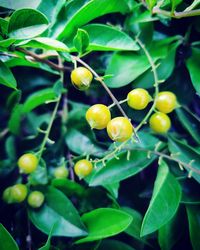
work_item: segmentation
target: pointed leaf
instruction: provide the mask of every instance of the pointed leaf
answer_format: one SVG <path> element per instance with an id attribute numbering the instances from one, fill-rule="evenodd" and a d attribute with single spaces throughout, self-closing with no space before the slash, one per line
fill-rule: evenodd
<path id="1" fill-rule="evenodd" d="M 181 199 L 181 190 L 180 186 L 178 182 L 175 178 L 169 171 L 167 164 L 163 160 L 159 167 L 157 176 L 154 185 L 153 194 L 147 211 L 145 214 L 143 221 L 140 235 L 143 236 L 154 232 L 160 228 L 164 225 L 173 217 L 177 210 Z"/>
<path id="2" fill-rule="evenodd" d="M 11 88 L 16 89 L 16 85 L 17 85 L 16 81 L 10 69 L 1 61 L 0 62 L 0 84 L 2 84 L 6 86 Z"/>
<path id="3" fill-rule="evenodd" d="M 19 250 L 19 249 L 16 242 L 14 240 L 10 234 L 2 224 L 0 224 L 0 242 L 1 250 Z"/>
<path id="4" fill-rule="evenodd" d="M 85 238 L 76 241 L 76 243 L 81 243 L 99 240 L 105 238 L 115 235 L 116 235 L 122 232 L 128 227 L 132 220 L 132 217 L 126 213 L 120 210 L 109 208 L 99 208 L 83 215 L 82 218 L 83 223 L 85 224 L 88 229 L 88 236 Z"/>

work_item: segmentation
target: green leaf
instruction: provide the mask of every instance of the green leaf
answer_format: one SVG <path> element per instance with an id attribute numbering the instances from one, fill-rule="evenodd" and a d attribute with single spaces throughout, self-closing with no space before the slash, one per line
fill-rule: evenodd
<path id="1" fill-rule="evenodd" d="M 50 24 L 50 28 L 57 20 L 57 17 L 61 9 L 66 2 L 65 0 L 40 0 L 40 3 L 38 7 L 36 8 L 40 11 L 48 18 Z"/>
<path id="2" fill-rule="evenodd" d="M 45 88 L 47 89 L 40 90 L 36 92 L 35 92 L 30 96 L 28 97 L 23 106 L 23 112 L 26 113 L 27 113 L 39 106 L 46 103 L 50 101 L 55 101 L 57 97 L 55 91 L 54 92 L 53 88 Z"/>
<path id="3" fill-rule="evenodd" d="M 140 237 L 140 233 L 142 222 L 142 215 L 137 211 L 128 207 L 122 207 L 123 210 L 132 216 L 133 219 L 131 224 L 129 226 L 125 231 L 125 233 L 126 233 L 134 238 L 135 238 L 141 241 L 146 241 Z"/>
<path id="4" fill-rule="evenodd" d="M 89 35 L 90 41 L 90 43 L 87 49 L 87 50 L 92 51 L 113 51 L 117 50 L 121 51 L 125 50 L 130 51 L 134 50 L 138 50 L 139 48 L 133 39 L 130 37 L 125 33 L 111 26 L 100 24 L 90 24 L 88 25 L 83 27 L 84 31 L 85 29 Z"/>
<path id="5" fill-rule="evenodd" d="M 16 135 L 18 135 L 20 132 L 21 119 L 23 115 L 23 105 L 21 104 L 17 104 L 13 110 L 10 117 L 8 124 L 9 131 Z"/>
<path id="6" fill-rule="evenodd" d="M 175 66 L 175 59 L 177 47 L 180 45 L 180 41 L 175 42 L 177 43 L 172 44 L 169 48 L 168 55 L 167 53 L 166 57 L 157 62 L 159 65 L 157 68 L 158 79 L 163 80 L 165 80 L 169 78 L 173 71 Z M 154 84 L 155 80 L 151 69 L 148 69 L 147 71 L 138 78 L 137 78 L 133 84 L 134 88 L 135 87 L 152 88 Z"/>
<path id="7" fill-rule="evenodd" d="M 39 48 L 49 50 L 54 50 L 64 52 L 68 52 L 69 50 L 69 48 L 63 43 L 54 39 L 46 37 L 38 37 L 33 39 L 24 41 L 17 44 L 17 46 L 24 47 Z"/>
<path id="8" fill-rule="evenodd" d="M 2 40 L 0 42 L 0 47 L 5 48 L 7 48 L 13 44 L 13 43 L 17 40 L 13 38 L 10 38 Z"/>
<path id="9" fill-rule="evenodd" d="M 193 206 L 187 206 L 187 213 L 189 225 L 189 229 L 190 239 L 192 244 L 193 250 L 199 250 L 200 248 L 200 243 L 199 239 L 200 235 L 200 211 L 199 207 Z"/>
<path id="10" fill-rule="evenodd" d="M 147 4 L 151 10 L 155 5 L 156 5 L 157 1 L 158 0 L 146 0 Z"/>
<path id="11" fill-rule="evenodd" d="M 9 31 L 9 37 L 19 39 L 25 39 L 34 37 L 39 35 L 43 33 L 48 27 L 48 21 L 46 17 L 40 12 L 36 10 L 32 9 L 19 9 L 21 10 L 16 10 L 11 16 L 9 24 L 8 33 Z"/>
<path id="12" fill-rule="evenodd" d="M 78 183 L 71 180 L 58 178 L 59 179 L 53 179 L 51 183 L 51 185 L 63 192 L 65 195 L 70 197 L 71 196 L 76 195 L 80 197 L 84 194 L 85 190 L 84 187 L 83 187 L 79 184 Z"/>
<path id="13" fill-rule="evenodd" d="M 200 141 L 200 120 L 191 113 L 187 112 L 183 109 L 181 108 L 179 108 L 175 110 L 178 118 L 180 120 L 181 124 L 188 132 L 197 143 L 199 143 Z"/>
<path id="14" fill-rule="evenodd" d="M 87 32 L 88 31 L 86 31 L 82 29 L 78 29 L 77 32 L 77 33 L 73 40 L 73 43 L 78 52 L 81 54 L 86 51 L 87 48 L 89 44 L 89 36 Z"/>
<path id="15" fill-rule="evenodd" d="M 119 53 L 115 53 L 112 57 L 110 62 L 106 70 L 105 74 L 108 75 L 112 73 L 113 77 L 105 80 L 106 83 L 108 87 L 113 88 L 117 88 L 122 87 L 127 85 L 134 80 L 148 69 L 150 68 L 150 66 L 146 57 L 147 56 L 137 54 L 132 52 L 123 52 Z"/>
<path id="16" fill-rule="evenodd" d="M 90 1 L 85 3 L 81 8 L 79 7 L 77 11 L 70 16 L 69 14 L 72 10 L 74 5 L 76 9 L 77 2 L 76 1 L 71 3 L 69 3 L 69 7 L 67 4 L 65 11 L 65 15 L 66 17 L 68 13 L 68 18 L 67 22 L 63 22 L 59 24 L 54 35 L 55 36 L 57 36 L 59 40 L 62 39 L 69 39 L 70 37 L 76 30 L 78 28 L 92 20 L 96 18 L 104 15 L 110 13 L 120 12 L 123 13 L 127 11 L 128 11 L 128 7 L 124 0 L 120 1 L 116 0 L 92 0 Z"/>
<path id="17" fill-rule="evenodd" d="M 148 166 L 156 159 L 156 155 L 152 156 L 149 160 L 147 157 L 147 152 L 139 151 L 136 149 L 130 152 L 130 158 L 131 159 L 127 160 L 127 152 L 124 152 L 117 155 L 119 159 L 117 159 L 114 157 L 107 161 L 106 166 L 101 167 L 92 177 L 89 184 L 91 186 L 104 185 L 108 184 L 115 183 L 128 178 L 134 175 L 135 175 L 143 170 Z"/>
<path id="18" fill-rule="evenodd" d="M 109 250 L 107 249 L 112 250 L 133 250 L 135 249 L 126 244 L 120 241 L 116 240 L 104 240 L 104 242 L 103 240 L 98 248 L 98 250 Z"/>
<path id="19" fill-rule="evenodd" d="M 88 136 L 75 129 L 69 129 L 66 135 L 65 141 L 66 139 L 66 143 L 70 150 L 80 155 L 87 155 L 87 154 L 96 156 L 102 155 L 104 152 L 104 150 L 93 142 Z M 81 141 L 81 145 L 80 143 Z"/>
<path id="20" fill-rule="evenodd" d="M 1 0 L 0 5 L 2 7 L 10 9 L 15 9 L 13 10 L 17 9 L 28 8 L 33 8 L 33 9 L 37 7 L 39 4 L 41 0 L 28 1 L 20 0 L 15 1 L 15 0 L 10 1 L 6 0 Z"/>
<path id="21" fill-rule="evenodd" d="M 171 220 L 162 227 L 159 229 L 158 236 L 158 241 L 161 249 L 164 250 L 171 250 L 175 244 L 179 239 L 182 232 L 181 229 L 181 219 L 182 219 L 181 215 L 179 216 L 178 212 Z"/>
<path id="22" fill-rule="evenodd" d="M 41 161 L 38 166 L 36 170 L 32 173 L 30 174 L 28 178 L 29 182 L 29 184 L 34 186 L 35 185 L 44 185 L 48 184 L 48 178 L 46 164 L 44 161 Z"/>
<path id="23" fill-rule="evenodd" d="M 0 17 L 0 33 L 4 35 L 7 35 L 8 31 L 8 27 L 9 23 L 8 20 L 4 19 Z"/>
<path id="24" fill-rule="evenodd" d="M 77 241 L 75 242 L 77 243 L 81 243 L 99 240 L 102 239 L 116 235 L 122 232 L 128 227 L 132 220 L 131 216 L 124 212 L 120 210 L 109 208 L 99 208 L 83 215 L 82 218 L 83 223 L 85 224 L 88 230 L 88 236 L 84 238 Z"/>
<path id="25" fill-rule="evenodd" d="M 44 193 L 45 195 L 45 204 L 38 210 L 36 210 L 29 208 L 29 217 L 33 224 L 44 233 L 49 234 L 51 230 L 53 225 L 56 224 L 53 231 L 52 236 L 62 236 L 75 237 L 87 235 L 85 228 L 81 221 L 77 211 L 69 199 L 61 192 L 49 186 Z"/>
<path id="26" fill-rule="evenodd" d="M 140 235 L 143 236 L 154 232 L 160 228 L 164 225 L 173 217 L 177 210 L 181 199 L 181 189 L 179 184 L 175 177 L 171 174 L 167 165 L 163 160 L 159 167 L 157 176 L 154 185 L 153 194 L 148 208 L 143 220 Z"/>
<path id="27" fill-rule="evenodd" d="M 171 154 L 173 154 L 173 158 L 174 158 L 192 167 L 192 169 L 197 170 L 195 171 L 200 171 L 200 165 L 199 167 L 200 158 L 200 154 L 195 151 L 193 147 L 188 146 L 188 144 L 174 138 L 173 139 L 169 139 L 169 143 L 168 143 Z M 200 174 L 194 171 L 190 172 L 191 170 L 191 169 L 184 165 L 184 167 L 187 171 L 191 173 L 191 175 L 194 179 L 200 183 Z"/>
<path id="28" fill-rule="evenodd" d="M 8 67 L 1 61 L 0 62 L 0 84 L 2 84 L 6 86 L 11 88 L 16 89 L 17 84 L 15 79 L 12 73 Z"/>
<path id="29" fill-rule="evenodd" d="M 114 183 L 112 183 L 110 184 L 104 185 L 104 188 L 106 188 L 112 196 L 116 199 L 118 198 L 118 190 L 119 192 L 120 183 L 118 182 Z"/>
<path id="30" fill-rule="evenodd" d="M 0 242 L 1 250 L 19 250 L 19 249 L 16 242 L 14 240 L 11 235 L 1 223 L 0 226 Z"/>
<path id="31" fill-rule="evenodd" d="M 186 60 L 186 65 L 189 71 L 191 80 L 194 87 L 196 91 L 200 94 L 200 88 L 199 75 L 200 59 L 200 49 L 194 48 L 192 48 L 192 56 L 188 58 L 187 62 Z"/>

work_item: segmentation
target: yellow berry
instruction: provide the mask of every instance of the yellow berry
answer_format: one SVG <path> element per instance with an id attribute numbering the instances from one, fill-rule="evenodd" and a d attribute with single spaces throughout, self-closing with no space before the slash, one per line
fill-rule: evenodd
<path id="1" fill-rule="evenodd" d="M 169 91 L 162 91 L 164 92 L 160 92 L 157 97 L 156 102 L 156 109 L 163 113 L 167 113 L 166 114 L 171 112 L 175 109 L 177 105 L 177 101 L 176 96 L 175 94 Z"/>
<path id="2" fill-rule="evenodd" d="M 93 77 L 92 73 L 86 68 L 84 67 L 76 67 L 71 73 L 71 79 L 72 83 L 77 89 L 81 90 L 85 90 L 89 88 L 92 81 Z"/>
<path id="3" fill-rule="evenodd" d="M 26 185 L 22 184 L 17 184 L 11 187 L 11 189 L 10 195 L 11 195 L 13 202 L 18 203 L 20 203 L 24 201 L 27 195 L 28 191 Z"/>
<path id="4" fill-rule="evenodd" d="M 28 203 L 31 207 L 36 208 L 42 207 L 40 206 L 42 205 L 44 201 L 44 197 L 43 193 L 42 193 L 39 191 L 34 191 L 30 193 L 28 197 Z"/>
<path id="5" fill-rule="evenodd" d="M 55 178 L 67 178 L 69 173 L 67 168 L 64 166 L 59 166 L 61 167 L 57 167 L 54 171 L 54 174 Z"/>
<path id="6" fill-rule="evenodd" d="M 36 169 L 38 165 L 38 159 L 35 155 L 31 153 L 28 153 L 23 155 L 19 158 L 18 162 L 18 166 L 20 170 L 21 173 L 29 174 L 36 170 Z"/>
<path id="7" fill-rule="evenodd" d="M 156 112 L 158 113 L 155 113 L 151 116 L 149 121 L 150 125 L 150 127 L 154 132 L 162 134 L 167 133 L 171 126 L 171 121 L 168 115 L 164 114 L 166 113 Z"/>
<path id="8" fill-rule="evenodd" d="M 140 88 L 138 88 L 129 92 L 127 96 L 127 102 L 130 107 L 137 110 L 141 110 L 147 107 L 148 103 L 151 101 L 151 97 L 148 92 L 144 89 Z"/>
<path id="9" fill-rule="evenodd" d="M 108 107 L 102 104 L 97 104 L 92 106 L 87 110 L 86 115 L 86 119 L 92 129 L 93 128 L 98 129 L 98 130 L 106 128 L 106 127 L 108 123 L 111 119 L 111 115 L 110 111 Z"/>
<path id="10" fill-rule="evenodd" d="M 133 131 L 133 127 L 131 123 L 128 119 L 129 118 L 121 117 L 116 117 L 109 122 L 107 126 L 107 132 L 109 137 L 114 141 L 122 142 L 127 140 L 131 138 Z"/>
<path id="11" fill-rule="evenodd" d="M 74 169 L 75 173 L 79 178 L 83 178 L 87 176 L 92 172 L 93 168 L 93 166 L 91 162 L 85 159 L 81 160 L 80 160 L 75 164 Z"/>

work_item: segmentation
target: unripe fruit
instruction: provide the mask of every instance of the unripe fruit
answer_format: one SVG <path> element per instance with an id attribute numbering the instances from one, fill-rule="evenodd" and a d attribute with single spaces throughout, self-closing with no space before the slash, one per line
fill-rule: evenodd
<path id="1" fill-rule="evenodd" d="M 169 91 L 162 91 L 164 92 L 160 92 L 157 97 L 156 102 L 156 109 L 163 113 L 167 113 L 166 114 L 171 112 L 175 109 L 177 105 L 177 101 L 176 96 L 175 94 Z"/>
<path id="2" fill-rule="evenodd" d="M 129 92 L 127 96 L 127 102 L 130 107 L 137 110 L 141 110 L 147 107 L 148 104 L 152 99 L 148 92 L 144 89 L 140 88 L 138 88 Z"/>
<path id="3" fill-rule="evenodd" d="M 44 197 L 43 193 L 42 193 L 39 191 L 34 191 L 30 193 L 28 197 L 28 203 L 31 207 L 36 208 L 37 208 L 41 207 L 44 202 Z"/>
<path id="4" fill-rule="evenodd" d="M 86 115 L 86 119 L 89 124 L 91 128 L 98 129 L 98 130 L 106 128 L 106 127 L 108 123 L 111 119 L 111 115 L 110 111 L 108 107 L 102 104 L 97 104 L 92 106 L 87 110 Z"/>
<path id="5" fill-rule="evenodd" d="M 35 155 L 31 153 L 28 153 L 23 155 L 19 158 L 18 162 L 18 166 L 20 170 L 21 173 L 29 174 L 36 170 L 36 169 L 38 165 L 38 159 Z"/>
<path id="6" fill-rule="evenodd" d="M 93 168 L 93 166 L 91 162 L 85 159 L 81 160 L 80 160 L 75 164 L 74 169 L 75 173 L 79 178 L 83 178 L 87 176 L 92 172 Z"/>
<path id="7" fill-rule="evenodd" d="M 72 83 L 77 89 L 81 90 L 85 90 L 89 88 L 92 81 L 93 77 L 92 73 L 86 68 L 84 67 L 76 67 L 71 73 L 71 79 Z"/>
<path id="8" fill-rule="evenodd" d="M 13 203 L 13 200 L 11 196 L 11 191 L 12 187 L 9 187 L 5 189 L 2 196 L 3 201 L 9 204 Z"/>
<path id="9" fill-rule="evenodd" d="M 150 125 L 150 127 L 154 132 L 162 134 L 167 133 L 171 126 L 171 121 L 168 115 L 165 114 L 160 112 L 156 112 L 158 113 L 155 113 L 151 116 L 149 121 Z"/>
<path id="10" fill-rule="evenodd" d="M 22 184 L 17 184 L 11 187 L 11 192 L 10 192 L 12 200 L 15 203 L 19 203 L 24 201 L 27 195 L 28 191 L 26 185 Z"/>
<path id="11" fill-rule="evenodd" d="M 133 131 L 133 127 L 131 123 L 128 119 L 129 118 L 121 117 L 116 117 L 109 122 L 107 126 L 107 131 L 108 135 L 113 141 L 122 142 L 123 142 L 131 138 Z"/>
<path id="12" fill-rule="evenodd" d="M 57 167 L 54 171 L 54 174 L 55 178 L 67 178 L 69 173 L 67 168 L 64 166 L 59 166 L 61 167 Z"/>

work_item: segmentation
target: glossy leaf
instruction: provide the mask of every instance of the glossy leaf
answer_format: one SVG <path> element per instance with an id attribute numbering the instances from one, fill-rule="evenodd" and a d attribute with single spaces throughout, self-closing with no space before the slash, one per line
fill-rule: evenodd
<path id="1" fill-rule="evenodd" d="M 179 239 L 181 235 L 182 231 L 181 229 L 182 225 L 182 220 L 181 222 L 182 216 L 177 213 L 171 220 L 158 230 L 158 241 L 161 249 L 164 250 L 168 250 L 173 249 L 173 247 Z"/>
<path id="2" fill-rule="evenodd" d="M 178 118 L 181 123 L 181 124 L 188 132 L 196 142 L 197 143 L 199 143 L 200 139 L 200 120 L 191 113 L 188 112 L 183 109 L 179 108 L 175 110 Z"/>
<path id="3" fill-rule="evenodd" d="M 99 0 L 92 0 L 86 3 L 74 13 L 73 14 L 68 21 L 57 30 L 56 35 L 59 39 L 66 39 L 70 37 L 76 30 L 78 28 L 92 20 L 96 18 L 104 15 L 110 13 L 116 12 L 120 12 L 122 13 L 128 10 L 128 7 L 124 0 L 120 1 L 120 2 L 116 0 L 101 0 L 99 3 Z M 72 3 L 70 7 L 67 6 L 69 10 L 69 11 L 73 8 L 73 4 L 78 4 L 76 3 Z"/>
<path id="4" fill-rule="evenodd" d="M 7 35 L 8 31 L 8 27 L 9 23 L 8 20 L 4 19 L 5 18 L 0 18 L 0 33 L 4 35 Z"/>
<path id="5" fill-rule="evenodd" d="M 55 101 L 57 97 L 55 92 L 52 88 L 48 88 L 46 89 L 40 90 L 34 93 L 30 96 L 28 97 L 23 106 L 23 112 L 26 113 L 27 113 L 39 106 L 46 103 L 47 102 L 51 101 Z"/>
<path id="6" fill-rule="evenodd" d="M 77 33 L 73 40 L 73 43 L 78 52 L 81 54 L 85 51 L 86 51 L 87 48 L 89 44 L 89 36 L 87 32 L 88 31 L 86 31 L 82 29 L 78 29 Z"/>
<path id="7" fill-rule="evenodd" d="M 125 33 L 111 26 L 100 24 L 91 24 L 87 25 L 82 28 L 87 31 L 89 35 L 90 39 L 90 43 L 88 49 L 88 50 L 95 51 L 113 51 L 117 50 L 121 51 L 125 50 L 130 51 L 139 49 L 138 45 L 136 45 L 135 41 Z"/>
<path id="8" fill-rule="evenodd" d="M 9 131 L 16 135 L 20 133 L 20 130 L 21 126 L 20 128 L 21 121 L 23 114 L 23 105 L 19 104 L 17 105 L 16 105 L 14 109 L 12 111 L 8 124 Z"/>
<path id="9" fill-rule="evenodd" d="M 0 242 L 1 250 L 19 250 L 19 249 L 16 242 L 15 241 L 12 237 L 11 235 L 1 223 L 0 225 Z"/>
<path id="10" fill-rule="evenodd" d="M 200 59 L 200 49 L 194 48 L 192 48 L 192 56 L 188 58 L 187 62 L 186 60 L 186 65 L 189 71 L 191 80 L 194 87 L 197 93 L 198 92 L 200 95 L 200 90 L 199 75 Z"/>
<path id="11" fill-rule="evenodd" d="M 128 161 L 127 158 L 127 152 L 124 152 L 117 155 L 119 159 L 117 159 L 114 157 L 112 158 L 108 161 L 107 162 L 105 167 L 102 166 L 92 177 L 90 181 L 89 185 L 92 186 L 104 185 L 118 182 L 125 179 L 137 174 L 138 173 L 143 170 L 153 162 L 156 158 L 156 156 L 151 156 L 151 159 L 147 158 L 147 152 L 146 152 L 134 150 L 130 152 L 130 157 Z"/>
<path id="12" fill-rule="evenodd" d="M 199 239 L 200 235 L 200 212 L 199 207 L 189 206 L 187 206 L 187 213 L 189 225 L 189 231 L 191 243 L 193 247 L 193 250 L 197 250 L 200 249 L 200 243 Z"/>
<path id="13" fill-rule="evenodd" d="M 45 203 L 39 210 L 29 209 L 29 217 L 34 225 L 38 228 L 44 233 L 49 234 L 51 230 L 53 225 L 55 224 L 52 236 L 62 236 L 75 237 L 87 235 L 86 230 L 80 219 L 77 211 L 74 207 L 69 199 L 61 192 L 51 187 L 48 187 L 45 193 Z"/>
<path id="14" fill-rule="evenodd" d="M 27 1 L 22 0 L 14 1 L 16 0 L 9 1 L 5 0 L 1 0 L 0 5 L 2 7 L 10 9 L 14 9 L 15 11 L 15 9 L 30 8 L 36 8 L 39 4 L 41 0 Z"/>
<path id="15" fill-rule="evenodd" d="M 131 216 L 124 212 L 120 210 L 109 208 L 99 208 L 83 215 L 82 218 L 83 223 L 85 224 L 88 230 L 88 236 L 84 238 L 77 241 L 75 242 L 77 243 L 81 243 L 93 241 L 103 239 L 111 236 L 116 235 L 122 232 L 128 227 L 132 220 Z"/>
<path id="16" fill-rule="evenodd" d="M 63 43 L 57 40 L 51 38 L 45 37 L 37 37 L 39 38 L 34 38 L 34 39 L 19 43 L 18 45 L 21 47 L 25 47 L 38 48 L 49 50 L 54 50 L 58 51 L 67 52 L 69 51 L 69 48 Z"/>
<path id="17" fill-rule="evenodd" d="M 41 247 L 37 250 L 50 250 L 51 246 L 51 239 L 53 232 L 54 228 L 56 225 L 55 223 L 52 227 L 52 228 L 48 236 L 48 237 L 47 241 L 44 246 Z"/>
<path id="18" fill-rule="evenodd" d="M 32 9 L 19 9 L 21 10 L 16 10 L 11 16 L 9 23 L 8 31 L 9 33 L 9 37 L 19 39 L 25 39 L 34 37 L 39 35 L 43 33 L 48 27 L 48 21 L 46 17 L 40 12 L 36 10 Z"/>
<path id="19" fill-rule="evenodd" d="M 75 129 L 71 129 L 67 132 L 66 137 L 66 143 L 69 148 L 74 152 L 81 155 L 81 154 L 84 155 L 90 154 L 91 155 L 99 155 L 104 153 L 104 150 L 93 142 L 89 137 L 79 131 Z M 80 143 L 81 141 L 81 145 Z"/>
<path id="20" fill-rule="evenodd" d="M 145 214 L 142 224 L 141 231 L 140 235 L 143 236 L 154 232 L 160 228 L 164 225 L 173 217 L 177 210 L 181 199 L 181 189 L 179 184 L 175 177 L 171 174 L 167 165 L 163 160 L 159 167 L 157 176 L 154 185 L 153 194 L 148 208 Z"/>
<path id="21" fill-rule="evenodd" d="M 199 164 L 200 160 L 200 154 L 193 148 L 192 148 L 185 143 L 180 141 L 173 138 L 173 140 L 171 139 L 169 139 L 169 149 L 175 159 L 179 160 L 184 163 L 192 167 L 190 168 L 184 165 L 184 167 L 187 171 L 191 173 L 191 175 L 194 179 L 200 183 L 200 176 L 199 174 L 200 168 Z M 197 172 L 194 171 L 190 172 L 191 170 L 191 168 L 197 171 Z"/>
<path id="22" fill-rule="evenodd" d="M 17 84 L 15 79 L 12 73 L 8 67 L 1 61 L 0 62 L 0 84 L 2 84 L 6 86 L 11 88 L 16 89 Z"/>

